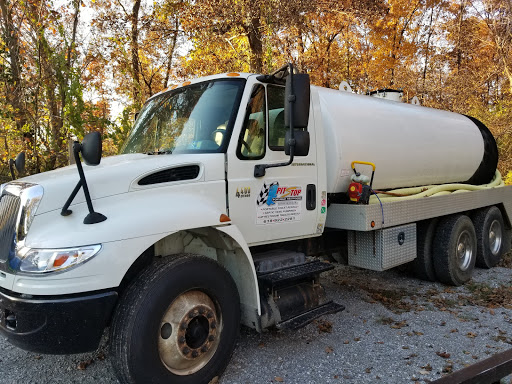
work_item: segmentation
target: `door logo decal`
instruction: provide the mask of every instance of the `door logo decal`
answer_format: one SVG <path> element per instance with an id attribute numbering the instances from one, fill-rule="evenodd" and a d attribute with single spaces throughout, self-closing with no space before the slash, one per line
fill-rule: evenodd
<path id="1" fill-rule="evenodd" d="M 243 187 L 241 188 L 237 188 L 236 193 L 236 197 L 239 198 L 243 198 L 250 197 L 251 195 L 250 187 Z"/>
<path id="2" fill-rule="evenodd" d="M 298 186 L 280 186 L 279 182 L 275 181 L 267 184 L 265 181 L 256 200 L 257 209 L 256 224 L 270 224 L 297 221 L 301 220 L 302 210 L 302 187 Z"/>

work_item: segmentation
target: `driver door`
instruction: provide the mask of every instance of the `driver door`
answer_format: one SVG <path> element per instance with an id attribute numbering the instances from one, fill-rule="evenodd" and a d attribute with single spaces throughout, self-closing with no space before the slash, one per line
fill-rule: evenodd
<path id="1" fill-rule="evenodd" d="M 307 156 L 296 157 L 291 165 L 282 167 L 268 168 L 265 176 L 258 178 L 254 177 L 254 165 L 286 162 L 290 158 L 284 152 L 284 141 L 286 129 L 284 125 L 284 87 L 272 84 L 255 83 L 250 90 L 250 94 L 243 98 L 242 103 L 246 103 L 246 110 L 239 131 L 235 130 L 228 154 L 228 164 L 227 168 L 229 216 L 241 231 L 249 245 L 254 245 L 294 239 L 317 233 L 317 224 L 320 208 L 317 204 L 318 197 L 315 137 L 311 134 L 311 145 Z M 238 141 L 235 136 L 238 131 Z"/>

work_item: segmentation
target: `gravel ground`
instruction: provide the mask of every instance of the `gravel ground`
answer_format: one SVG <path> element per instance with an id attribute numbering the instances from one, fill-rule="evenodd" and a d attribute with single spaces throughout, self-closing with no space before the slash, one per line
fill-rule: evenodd
<path id="1" fill-rule="evenodd" d="M 346 306 L 345 312 L 324 317 L 296 332 L 280 332 L 272 331 L 260 334 L 242 327 L 240 339 L 229 366 L 218 384 L 272 383 L 276 382 L 304 384 L 309 383 L 424 383 L 488 357 L 493 354 L 512 348 L 512 269 L 499 267 L 489 270 L 477 269 L 473 280 L 463 287 L 455 288 L 417 280 L 401 271 L 374 272 L 341 265 L 324 275 L 323 281 L 329 297 Z M 0 383 L 118 383 L 110 366 L 107 348 L 103 347 L 94 353 L 62 356 L 40 355 L 20 350 L 0 338 Z M 512 375 L 501 381 L 512 384 Z"/>

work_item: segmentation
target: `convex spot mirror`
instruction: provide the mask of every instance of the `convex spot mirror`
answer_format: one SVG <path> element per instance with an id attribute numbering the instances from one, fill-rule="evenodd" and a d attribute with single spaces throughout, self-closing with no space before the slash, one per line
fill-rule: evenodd
<path id="1" fill-rule="evenodd" d="M 102 147 L 101 136 L 99 132 L 91 132 L 85 136 L 81 144 L 81 149 L 82 157 L 84 161 L 87 165 L 94 166 L 99 164 L 101 160 L 102 152 Z"/>
<path id="2" fill-rule="evenodd" d="M 294 130 L 295 147 L 294 152 L 294 156 L 307 156 L 309 152 L 310 142 L 310 137 L 308 131 L 298 130 Z M 290 155 L 290 131 L 286 131 L 285 138 L 285 144 L 284 149 L 286 155 Z"/>
<path id="3" fill-rule="evenodd" d="M 294 128 L 307 128 L 309 119 L 310 101 L 310 79 L 308 74 L 293 74 L 293 76 L 290 75 L 286 78 L 284 112 L 285 110 L 285 127 L 290 128 L 290 96 L 295 94 L 295 102 L 293 110 L 292 123 Z"/>

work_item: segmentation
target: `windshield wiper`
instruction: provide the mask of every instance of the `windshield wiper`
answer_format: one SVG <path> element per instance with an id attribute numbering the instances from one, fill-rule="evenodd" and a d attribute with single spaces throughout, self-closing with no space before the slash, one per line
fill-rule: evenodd
<path id="1" fill-rule="evenodd" d="M 159 151 L 151 151 L 145 152 L 142 154 L 153 155 L 158 155 L 167 154 L 171 154 L 172 152 L 171 150 L 167 150 L 163 151 L 157 150 Z"/>

